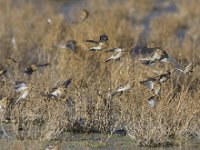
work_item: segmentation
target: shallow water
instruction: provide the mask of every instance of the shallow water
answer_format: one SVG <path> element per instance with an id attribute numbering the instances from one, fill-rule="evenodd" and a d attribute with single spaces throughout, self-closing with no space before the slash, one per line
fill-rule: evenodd
<path id="1" fill-rule="evenodd" d="M 118 149 L 129 149 L 146 150 L 150 149 L 155 150 L 190 150 L 188 149 L 196 150 L 200 149 L 200 141 L 193 140 L 189 141 L 187 141 L 178 146 L 168 147 L 160 147 L 154 148 L 142 147 L 138 147 L 130 138 L 126 136 L 122 136 L 112 135 L 113 136 L 102 134 L 74 134 L 66 133 L 65 136 L 64 140 L 61 144 L 61 150 L 66 150 L 64 149 L 70 150 L 85 149 L 90 150 L 101 149 L 105 150 Z M 0 142 L 0 150 L 27 150 L 25 149 L 37 150 L 44 149 L 47 144 L 53 145 L 56 141 L 49 142 L 29 141 L 24 141 L 10 140 L 2 139 Z"/>

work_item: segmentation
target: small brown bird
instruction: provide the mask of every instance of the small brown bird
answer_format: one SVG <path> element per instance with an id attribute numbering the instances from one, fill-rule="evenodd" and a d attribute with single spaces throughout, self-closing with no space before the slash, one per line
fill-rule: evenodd
<path id="1" fill-rule="evenodd" d="M 130 90 L 133 86 L 133 84 L 134 78 L 132 78 L 128 81 L 129 82 L 124 85 L 121 85 L 114 90 L 110 95 L 112 97 L 119 93 L 120 95 L 125 92 L 130 91 Z"/>
<path id="2" fill-rule="evenodd" d="M 146 65 L 150 65 L 158 61 L 161 62 L 159 61 L 167 62 L 169 58 L 169 56 L 166 51 L 159 47 L 155 47 L 154 50 L 154 51 L 151 56 L 143 59 L 140 59 L 142 63 Z"/>
<path id="3" fill-rule="evenodd" d="M 24 73 L 27 73 L 25 74 L 30 75 L 35 71 L 42 67 L 45 67 L 51 64 L 47 63 L 44 63 L 46 64 L 33 64 L 29 66 L 25 69 L 24 68 Z"/>
<path id="4" fill-rule="evenodd" d="M 76 52 L 77 48 L 77 42 L 74 40 L 69 40 L 65 43 L 67 44 L 61 45 L 63 44 L 58 45 L 58 48 L 67 49 L 67 48 L 73 51 L 74 52 Z"/>
<path id="5" fill-rule="evenodd" d="M 193 72 L 194 65 L 192 64 L 194 63 L 189 63 L 186 67 L 182 69 L 180 68 L 175 68 L 185 74 L 192 72 Z"/>
<path id="6" fill-rule="evenodd" d="M 97 45 L 97 46 L 89 48 L 90 51 L 100 51 L 108 47 L 109 45 L 108 40 L 108 36 L 106 35 L 101 35 L 99 41 L 89 40 L 84 41 L 86 42 L 93 43 Z"/>
<path id="7" fill-rule="evenodd" d="M 81 11 L 80 18 L 83 22 L 84 21 L 88 18 L 89 14 L 88 10 L 84 9 Z"/>
<path id="8" fill-rule="evenodd" d="M 112 60 L 116 61 L 119 60 L 123 57 L 123 53 L 121 52 L 115 52 L 112 56 L 105 60 L 107 61 L 104 62 L 110 62 Z"/>
<path id="9" fill-rule="evenodd" d="M 26 98 L 29 94 L 30 92 L 28 88 L 28 87 L 25 82 L 20 81 L 16 81 L 15 84 L 14 89 L 15 89 L 18 94 L 19 92 L 19 97 L 16 101 L 15 104 L 17 104 L 20 100 L 25 99 L 26 99 Z"/>
<path id="10" fill-rule="evenodd" d="M 72 78 L 68 79 L 62 83 L 63 84 L 56 86 L 58 87 L 53 88 L 51 94 L 49 95 L 51 99 L 52 98 L 58 98 L 63 95 L 66 91 L 68 87 L 71 83 L 72 79 L 70 79 Z"/>
<path id="11" fill-rule="evenodd" d="M 159 95 L 161 90 L 161 83 L 162 83 L 169 79 L 171 74 L 172 73 L 168 72 L 167 73 L 159 75 L 160 76 L 150 77 L 144 80 L 139 82 L 141 84 L 147 87 L 150 91 L 154 91 L 155 95 Z"/>
<path id="12" fill-rule="evenodd" d="M 123 48 L 115 48 L 111 49 L 105 52 L 113 52 L 114 54 L 105 61 L 108 62 L 112 60 L 116 60 L 114 61 L 119 60 L 124 56 L 124 52 L 128 52 L 130 50 L 121 49 Z"/>

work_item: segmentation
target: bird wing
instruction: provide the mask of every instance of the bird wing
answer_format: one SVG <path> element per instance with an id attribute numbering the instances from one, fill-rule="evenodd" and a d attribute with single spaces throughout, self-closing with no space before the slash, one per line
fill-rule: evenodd
<path id="1" fill-rule="evenodd" d="M 98 41 L 90 40 L 86 40 L 85 42 L 97 44 L 99 44 L 99 42 Z"/>
<path id="2" fill-rule="evenodd" d="M 62 85 L 66 88 L 68 87 L 72 80 L 71 78 L 66 80 L 65 80 Z"/>
<path id="3" fill-rule="evenodd" d="M 153 96 L 149 98 L 148 101 L 149 106 L 152 108 L 156 105 L 156 100 L 158 99 L 154 96 Z"/>
<path id="4" fill-rule="evenodd" d="M 109 52 L 114 52 L 117 51 L 115 50 L 119 48 L 112 48 L 112 49 L 105 51 L 106 53 Z"/>
<path id="5" fill-rule="evenodd" d="M 175 68 L 185 74 L 192 71 L 193 67 L 193 64 L 192 63 L 188 64 L 185 68 Z"/>
<path id="6" fill-rule="evenodd" d="M 193 64 L 191 63 L 189 64 L 185 67 L 184 72 L 185 73 L 191 72 L 193 68 Z"/>
<path id="7" fill-rule="evenodd" d="M 181 67 L 177 62 L 176 60 L 172 55 L 168 54 L 168 59 L 166 61 L 170 63 L 177 69 L 181 69 Z M 164 60 L 163 59 L 163 61 L 164 61 Z"/>
<path id="8" fill-rule="evenodd" d="M 147 87 L 150 91 L 154 89 L 154 82 L 150 80 L 146 79 L 148 80 L 142 81 L 140 81 L 140 85 L 141 84 Z"/>
<path id="9" fill-rule="evenodd" d="M 141 63 L 145 65 L 149 65 L 150 63 L 150 58 L 142 58 L 144 59 L 140 59 Z"/>
<path id="10" fill-rule="evenodd" d="M 18 92 L 20 92 L 27 89 L 28 88 L 25 83 L 22 83 L 15 85 L 15 90 Z"/>

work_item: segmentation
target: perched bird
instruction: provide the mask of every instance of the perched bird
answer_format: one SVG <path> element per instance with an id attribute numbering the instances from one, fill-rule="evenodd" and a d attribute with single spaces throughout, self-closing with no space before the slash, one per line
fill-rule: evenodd
<path id="1" fill-rule="evenodd" d="M 16 101 L 15 104 L 16 104 L 22 99 L 26 99 L 26 98 L 28 95 L 30 93 L 28 88 L 25 82 L 20 81 L 16 81 L 15 84 L 14 90 L 15 89 L 18 94 L 19 92 L 19 97 Z"/>
<path id="2" fill-rule="evenodd" d="M 152 96 L 148 99 L 148 103 L 151 108 L 155 107 L 156 104 L 159 97 L 157 96 Z"/>
<path id="3" fill-rule="evenodd" d="M 69 79 L 68 79 L 65 81 L 60 85 L 52 89 L 52 91 L 49 96 L 52 98 L 57 98 L 63 95 L 66 91 L 72 80 L 71 78 Z"/>
<path id="4" fill-rule="evenodd" d="M 166 51 L 159 47 L 155 47 L 153 52 L 151 56 L 143 59 L 140 59 L 142 63 L 142 64 L 149 65 L 150 65 L 158 61 L 160 61 L 167 62 L 169 58 L 169 56 Z"/>
<path id="5" fill-rule="evenodd" d="M 124 85 L 121 85 L 114 90 L 110 95 L 112 97 L 119 93 L 121 94 L 125 92 L 130 90 L 133 86 L 133 80 L 135 79 L 130 79 L 129 82 Z"/>
<path id="6" fill-rule="evenodd" d="M 90 51 L 100 51 L 108 47 L 109 45 L 108 40 L 108 36 L 106 35 L 101 35 L 99 41 L 89 40 L 84 41 L 86 42 L 93 43 L 97 45 L 94 47 L 89 48 Z"/>
<path id="7" fill-rule="evenodd" d="M 167 73 L 159 75 L 154 77 L 150 77 L 144 80 L 139 82 L 141 84 L 147 87 L 150 91 L 154 91 L 155 95 L 159 95 L 161 90 L 161 83 L 162 83 L 169 79 L 171 74 L 172 73 L 168 72 Z"/>
<path id="8" fill-rule="evenodd" d="M 84 9 L 81 11 L 80 18 L 83 22 L 84 21 L 88 18 L 89 14 L 89 12 L 85 9 Z"/>
<path id="9" fill-rule="evenodd" d="M 68 48 L 75 52 L 77 49 L 77 44 L 76 46 L 77 42 L 74 40 L 69 40 L 65 43 L 67 44 L 61 45 L 63 44 L 58 45 L 58 49 L 59 48 L 65 49 Z"/>
<path id="10" fill-rule="evenodd" d="M 42 67 L 45 67 L 49 65 L 49 63 L 44 63 L 46 64 L 33 64 L 29 66 L 25 69 L 24 68 L 24 73 L 28 74 L 29 75 L 30 75 L 35 71 Z"/>

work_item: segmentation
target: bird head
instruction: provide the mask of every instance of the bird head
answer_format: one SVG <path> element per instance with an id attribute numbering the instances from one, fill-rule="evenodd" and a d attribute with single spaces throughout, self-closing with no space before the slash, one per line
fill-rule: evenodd
<path id="1" fill-rule="evenodd" d="M 104 34 L 102 35 L 100 35 L 100 40 L 98 41 L 108 41 L 108 36 Z"/>

